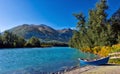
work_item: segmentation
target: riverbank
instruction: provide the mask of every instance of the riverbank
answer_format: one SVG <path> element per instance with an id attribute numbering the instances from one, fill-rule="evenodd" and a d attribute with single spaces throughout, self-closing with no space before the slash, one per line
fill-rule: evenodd
<path id="1" fill-rule="evenodd" d="M 80 74 L 89 70 L 91 70 L 97 67 L 98 66 L 86 66 L 84 67 L 80 67 L 74 68 L 71 70 L 64 73 L 65 74 Z"/>
<path id="2" fill-rule="evenodd" d="M 113 52 L 115 53 L 111 53 L 109 54 L 110 58 L 109 63 L 116 64 L 120 64 L 120 52 Z"/>
<path id="3" fill-rule="evenodd" d="M 64 73 L 67 74 L 120 74 L 120 65 L 105 65 L 103 66 L 88 66 L 81 68 L 77 68 L 67 72 Z"/>

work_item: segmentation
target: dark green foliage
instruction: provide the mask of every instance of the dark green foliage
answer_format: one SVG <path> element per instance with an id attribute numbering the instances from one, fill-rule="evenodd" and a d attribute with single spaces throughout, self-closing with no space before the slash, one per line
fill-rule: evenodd
<path id="1" fill-rule="evenodd" d="M 14 35 L 11 33 L 7 31 L 5 31 L 3 37 L 2 38 L 4 47 L 9 48 L 10 47 L 14 47 L 14 43 L 16 39 L 16 35 Z"/>
<path id="2" fill-rule="evenodd" d="M 25 41 L 23 38 L 19 37 L 14 34 L 11 33 L 7 31 L 5 31 L 3 35 L 0 36 L 0 42 L 1 46 L 0 47 L 4 48 L 8 48 L 19 47 L 24 47 Z"/>
<path id="3" fill-rule="evenodd" d="M 0 34 L 0 48 L 4 46 L 3 45 L 2 36 Z"/>
<path id="4" fill-rule="evenodd" d="M 114 38 L 117 38 L 114 40 L 114 44 L 115 43 L 119 42 L 120 44 L 120 7 L 112 16 L 109 21 L 112 25 L 112 31 L 114 32 L 112 32 L 114 36 Z"/>
<path id="5" fill-rule="evenodd" d="M 89 11 L 89 17 L 87 21 L 86 22 L 85 17 L 82 13 L 78 14 L 74 14 L 74 15 L 77 19 L 78 20 L 77 27 L 77 32 L 75 32 L 73 36 L 69 42 L 69 44 L 72 48 L 73 47 L 80 49 L 84 51 L 83 49 L 86 48 L 92 48 L 96 46 L 110 46 L 114 44 L 114 35 L 112 33 L 112 28 L 110 24 L 107 19 L 107 15 L 106 11 L 108 8 L 107 3 L 106 5 L 106 0 L 99 0 L 101 1 L 97 3 L 95 8 L 90 10 Z M 92 50 L 91 51 L 92 53 Z"/>
<path id="6" fill-rule="evenodd" d="M 26 42 L 23 38 L 19 37 L 18 37 L 16 41 L 14 42 L 14 46 L 19 47 L 24 47 L 24 46 Z"/>
<path id="7" fill-rule="evenodd" d="M 25 45 L 25 46 L 30 47 L 40 47 L 40 40 L 39 39 L 35 37 L 31 37 L 27 42 Z"/>
<path id="8" fill-rule="evenodd" d="M 60 42 L 54 42 L 56 41 L 52 42 L 49 42 L 41 43 L 39 39 L 40 38 L 32 37 L 27 41 L 24 40 L 24 38 L 22 38 L 10 32 L 6 31 L 2 34 L 4 35 L 0 35 L 0 48 L 16 48 L 29 47 L 43 47 L 56 46 L 68 46 L 68 44 L 67 44 L 63 42 L 64 43 Z"/>
<path id="9" fill-rule="evenodd" d="M 119 44 L 120 42 L 120 33 L 119 31 L 117 42 L 118 41 Z"/>
<path id="10" fill-rule="evenodd" d="M 16 35 L 11 33 L 12 32 L 5 31 L 3 35 L 0 35 L 0 48 L 15 48 L 15 47 L 19 48 L 27 46 L 28 47 L 40 47 L 40 40 L 39 39 L 34 37 L 30 38 L 27 42 L 22 38 Z"/>
<path id="11" fill-rule="evenodd" d="M 109 63 L 117 64 L 120 64 L 120 58 L 118 59 L 111 59 L 110 58 Z"/>
<path id="12" fill-rule="evenodd" d="M 42 44 L 41 42 L 41 47 L 53 47 L 51 46 L 58 47 L 68 47 L 68 44 L 63 42 L 43 42 Z"/>

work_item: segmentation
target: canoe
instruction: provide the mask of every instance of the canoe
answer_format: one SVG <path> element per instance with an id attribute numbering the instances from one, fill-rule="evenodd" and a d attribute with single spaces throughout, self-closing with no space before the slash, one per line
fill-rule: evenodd
<path id="1" fill-rule="evenodd" d="M 109 56 L 104 58 L 103 58 L 91 61 L 87 61 L 80 59 L 79 58 L 80 64 L 80 65 L 84 66 L 85 65 L 103 65 L 108 63 L 110 57 Z"/>

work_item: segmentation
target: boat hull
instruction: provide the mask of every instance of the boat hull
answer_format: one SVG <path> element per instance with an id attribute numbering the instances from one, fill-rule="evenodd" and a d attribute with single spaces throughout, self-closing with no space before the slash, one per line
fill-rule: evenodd
<path id="1" fill-rule="evenodd" d="M 109 56 L 98 60 L 92 61 L 85 61 L 80 59 L 80 65 L 84 66 L 85 65 L 101 65 L 109 63 L 108 62 L 110 57 Z"/>

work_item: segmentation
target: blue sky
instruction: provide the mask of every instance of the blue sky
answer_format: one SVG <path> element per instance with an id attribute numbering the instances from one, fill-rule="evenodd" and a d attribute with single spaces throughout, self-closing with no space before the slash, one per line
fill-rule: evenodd
<path id="1" fill-rule="evenodd" d="M 71 14 L 75 13 L 82 12 L 87 16 L 88 14 L 88 10 L 94 7 L 96 2 L 96 1 L 100 1 L 98 0 L 0 0 L 0 31 L 3 31 L 19 25 L 24 24 L 37 24 L 37 25 L 41 24 L 45 24 L 52 27 L 57 29 L 66 28 L 72 28 L 76 26 L 77 21 L 73 15 Z M 109 16 L 115 12 L 120 6 L 120 1 L 118 0 L 108 0 L 109 9 L 108 10 Z"/>

